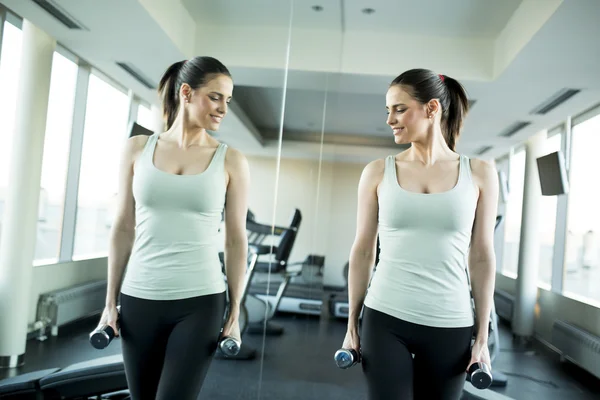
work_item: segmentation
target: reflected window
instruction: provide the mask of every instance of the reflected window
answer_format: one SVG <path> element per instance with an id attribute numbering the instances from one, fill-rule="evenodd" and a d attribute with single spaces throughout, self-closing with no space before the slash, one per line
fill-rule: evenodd
<path id="1" fill-rule="evenodd" d="M 0 59 L 0 162 L 0 235 L 3 220 L 4 208 L 7 192 L 10 169 L 12 144 L 14 135 L 16 114 L 16 99 L 18 95 L 18 86 L 20 75 L 20 71 L 22 42 L 22 33 L 20 29 L 6 21 L 3 28 L 2 43 Z"/>
<path id="2" fill-rule="evenodd" d="M 138 110 L 136 120 L 137 123 L 145 128 L 150 130 L 153 131 L 153 118 L 151 109 L 141 104 L 138 106 Z"/>
<path id="3" fill-rule="evenodd" d="M 501 271 L 506 276 L 517 277 L 519 251 L 521 228 L 524 178 L 526 157 L 525 149 L 517 151 L 510 159 L 508 183 L 509 189 L 508 199 L 506 203 L 505 232 L 503 251 L 503 263 Z"/>
<path id="4" fill-rule="evenodd" d="M 70 145 L 74 102 L 78 68 L 77 64 L 55 52 L 53 58 L 44 148 L 43 158 L 36 243 L 34 260 L 38 263 L 57 261 L 59 253 L 65 191 Z"/>
<path id="5" fill-rule="evenodd" d="M 109 234 L 112 222 L 118 187 L 118 169 L 122 151 L 127 137 L 127 128 L 129 109 L 129 100 L 127 95 L 92 73 L 89 82 L 81 165 L 79 183 L 78 200 L 73 259 L 107 256 Z"/>
<path id="6" fill-rule="evenodd" d="M 567 237 L 566 242 L 563 291 L 565 295 L 584 301 L 600 305 L 600 186 L 598 182 L 597 166 L 598 150 L 600 146 L 600 114 L 573 127 L 570 172 L 570 188 L 568 206 Z"/>
<path id="7" fill-rule="evenodd" d="M 544 287 L 549 288 L 551 284 L 553 259 L 556 227 L 557 196 L 542 196 L 539 202 L 540 210 L 539 226 L 540 248 L 538 278 L 538 283 Z M 562 134 L 557 134 L 548 138 L 545 142 L 544 155 L 561 150 Z"/>

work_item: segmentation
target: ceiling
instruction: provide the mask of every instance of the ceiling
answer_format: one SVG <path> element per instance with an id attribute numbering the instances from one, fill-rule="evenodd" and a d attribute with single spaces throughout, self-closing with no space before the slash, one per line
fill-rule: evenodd
<path id="1" fill-rule="evenodd" d="M 325 159 L 364 162 L 398 151 L 385 122 L 385 94 L 389 82 L 404 70 L 421 66 L 459 79 L 475 103 L 466 121 L 457 150 L 468 155 L 489 158 L 500 156 L 538 131 L 556 126 L 569 115 L 577 114 L 600 102 L 600 82 L 597 71 L 600 60 L 600 23 L 600 0 L 451 0 L 431 0 L 424 2 L 401 0 L 315 0 L 311 1 L 233 0 L 105 0 L 101 2 L 82 2 L 78 0 L 48 0 L 85 26 L 85 30 L 68 29 L 32 0 L 0 0 L 15 13 L 31 20 L 58 40 L 61 44 L 149 102 L 157 103 L 156 91 L 146 87 L 118 66 L 115 62 L 128 62 L 146 79 L 156 84 L 169 63 L 199 55 L 213 55 L 228 65 L 234 79 L 234 104 L 216 136 L 248 154 L 275 156 L 278 150 L 277 139 L 282 133 L 286 157 L 316 158 L 322 153 Z M 565 88 L 578 89 L 578 93 L 544 115 L 533 115 L 532 111 Z M 521 120 L 530 124 L 508 137 L 500 136 L 508 128 Z M 325 146 L 320 148 L 321 132 Z"/>

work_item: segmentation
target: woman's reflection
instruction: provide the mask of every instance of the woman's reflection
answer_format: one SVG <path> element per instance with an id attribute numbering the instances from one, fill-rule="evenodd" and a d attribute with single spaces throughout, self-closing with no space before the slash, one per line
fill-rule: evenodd
<path id="1" fill-rule="evenodd" d="M 117 332 L 117 321 L 121 330 L 123 354 L 128 384 L 133 399 L 195 399 L 199 393 L 220 338 L 231 337 L 241 343 L 239 323 L 240 303 L 246 268 L 247 254 L 246 220 L 249 183 L 249 170 L 246 158 L 238 151 L 214 139 L 206 132 L 218 130 L 232 97 L 233 82 L 227 67 L 212 57 L 198 57 L 175 63 L 166 70 L 159 85 L 167 131 L 131 137 L 127 143 L 122 162 L 117 216 L 112 229 L 108 263 L 108 287 L 105 308 L 100 323 L 109 325 Z M 223 327 L 227 285 L 224 281 L 218 252 L 217 239 L 223 211 L 226 231 L 225 244 L 225 267 L 229 289 L 229 314 Z M 121 303 L 120 315 L 116 308 L 119 292 Z"/>

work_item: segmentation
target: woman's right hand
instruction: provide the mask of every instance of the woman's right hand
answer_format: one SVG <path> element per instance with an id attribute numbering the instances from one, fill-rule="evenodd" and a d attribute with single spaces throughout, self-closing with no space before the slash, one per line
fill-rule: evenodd
<path id="1" fill-rule="evenodd" d="M 118 323 L 119 313 L 116 306 L 106 306 L 102 313 L 100 321 L 98 327 L 105 325 L 110 325 L 115 333 L 115 337 L 118 337 L 119 335 Z"/>
<path id="2" fill-rule="evenodd" d="M 361 358 L 360 339 L 358 332 L 358 328 L 354 327 L 348 327 L 348 328 L 342 347 L 344 349 L 348 349 L 348 350 L 352 349 L 356 351 L 359 357 L 359 362 Z"/>

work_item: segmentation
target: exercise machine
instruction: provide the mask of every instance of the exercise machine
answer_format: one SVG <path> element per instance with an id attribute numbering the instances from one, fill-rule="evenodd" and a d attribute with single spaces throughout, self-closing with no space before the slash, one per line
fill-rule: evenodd
<path id="1" fill-rule="evenodd" d="M 325 257 L 311 254 L 307 256 L 305 260 L 301 262 L 288 264 L 288 267 L 300 266 L 300 273 L 292 275 L 287 287 L 280 300 L 277 299 L 277 287 L 271 285 L 267 293 L 267 282 L 259 282 L 252 285 L 251 290 L 260 298 L 270 302 L 272 304 L 278 304 L 276 311 L 297 314 L 320 315 L 322 310 L 324 290 L 322 280 L 323 275 L 322 270 L 324 266 Z"/>
<path id="2" fill-rule="evenodd" d="M 290 255 L 294 245 L 302 218 L 300 211 L 295 209 L 288 227 L 264 225 L 257 222 L 252 218 L 247 219 L 248 240 L 258 256 L 264 258 L 256 263 L 255 271 L 263 276 L 249 282 L 246 303 L 249 318 L 248 333 L 274 335 L 282 335 L 283 327 L 271 322 L 278 308 L 292 278 L 301 274 L 301 269 L 294 268 L 288 263 Z M 265 244 L 267 239 L 278 240 L 277 244 Z"/>
<path id="3" fill-rule="evenodd" d="M 275 274 L 271 274 L 267 279 L 260 277 L 251 284 L 250 289 L 251 294 L 269 303 L 269 309 L 275 312 L 283 312 L 301 314 L 320 315 L 323 303 L 323 272 L 325 256 L 310 254 L 303 261 L 290 263 L 288 259 L 285 264 L 285 269 L 281 268 Z M 302 218 L 300 210 L 294 209 L 288 228 L 277 226 L 272 230 L 270 226 L 259 224 L 253 216 L 249 219 L 248 228 L 251 232 L 248 240 L 255 245 L 263 245 L 268 240 L 278 238 L 281 244 L 281 235 L 289 229 L 298 232 Z M 269 270 L 264 261 L 258 264 L 264 273 Z M 280 285 L 286 281 L 288 281 L 284 288 Z M 258 230 L 251 228 L 261 226 Z"/>

